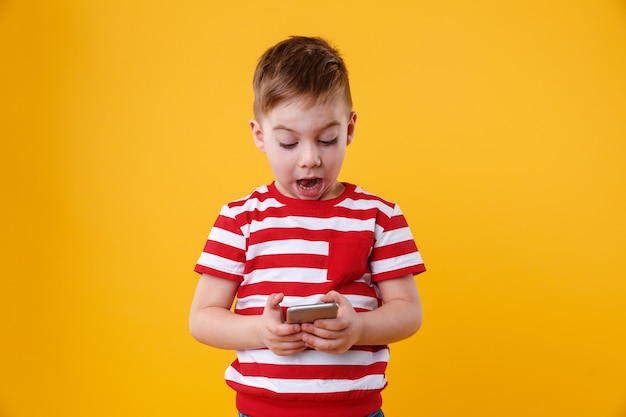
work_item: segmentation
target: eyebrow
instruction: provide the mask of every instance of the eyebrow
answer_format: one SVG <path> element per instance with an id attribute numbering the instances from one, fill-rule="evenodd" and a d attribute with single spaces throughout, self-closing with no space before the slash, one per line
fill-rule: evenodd
<path id="1" fill-rule="evenodd" d="M 296 131 L 286 126 L 280 124 L 275 126 L 272 129 L 272 131 L 283 130 L 287 131 L 291 133 L 297 133 Z M 328 129 L 328 128 L 341 125 L 341 122 L 334 120 L 336 121 L 332 121 L 326 125 L 317 130 L 318 132 L 321 131 Z"/>

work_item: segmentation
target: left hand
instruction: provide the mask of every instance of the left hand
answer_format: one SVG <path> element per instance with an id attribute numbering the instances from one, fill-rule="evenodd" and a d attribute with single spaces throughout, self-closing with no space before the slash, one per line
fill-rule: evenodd
<path id="1" fill-rule="evenodd" d="M 323 352 L 339 354 L 347 352 L 360 338 L 363 327 L 362 317 L 354 310 L 352 305 L 348 299 L 336 291 L 330 291 L 321 298 L 321 302 L 336 302 L 339 306 L 337 318 L 333 319 L 321 319 L 317 320 L 313 323 L 308 323 L 302 324 L 302 340 L 307 347 Z"/>

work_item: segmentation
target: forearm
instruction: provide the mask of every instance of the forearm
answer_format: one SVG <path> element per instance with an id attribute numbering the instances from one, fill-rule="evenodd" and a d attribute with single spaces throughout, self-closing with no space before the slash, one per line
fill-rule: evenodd
<path id="1" fill-rule="evenodd" d="M 361 329 L 355 345 L 385 345 L 405 339 L 411 336 L 417 332 L 421 326 L 422 322 L 422 312 L 420 302 L 415 300 L 409 301 L 400 299 L 396 299 L 386 303 L 377 309 L 372 311 L 358 313 Z"/>
<path id="2" fill-rule="evenodd" d="M 227 309 L 220 307 L 205 307 L 203 309 L 192 311 L 189 318 L 190 331 L 193 337 L 200 342 L 213 347 L 230 350 L 238 350 L 257 349 L 265 347 L 259 336 L 258 328 L 259 326 L 260 316 L 248 316 L 238 315 Z"/>

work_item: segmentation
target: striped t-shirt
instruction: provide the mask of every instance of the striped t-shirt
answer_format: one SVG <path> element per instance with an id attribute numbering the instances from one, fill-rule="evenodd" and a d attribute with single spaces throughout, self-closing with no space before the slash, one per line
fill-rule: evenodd
<path id="1" fill-rule="evenodd" d="M 375 282 L 423 272 L 425 268 L 406 221 L 398 206 L 348 183 L 340 196 L 327 200 L 300 200 L 285 197 L 272 185 L 259 187 L 248 196 L 225 205 L 218 216 L 195 268 L 196 272 L 240 282 L 234 313 L 245 315 L 261 315 L 269 294 L 285 293 L 281 307 L 319 302 L 320 297 L 333 289 L 349 299 L 356 311 L 370 311 L 382 304 Z M 225 375 L 227 383 L 237 391 L 238 411 L 258 417 L 302 416 L 324 415 L 328 416 L 367 415 L 381 406 L 380 392 L 386 385 L 385 371 L 389 356 L 388 346 L 354 346 L 348 352 L 338 355 L 309 350 L 290 356 L 277 356 L 268 349 L 237 351 L 237 359 L 228 368 Z"/>

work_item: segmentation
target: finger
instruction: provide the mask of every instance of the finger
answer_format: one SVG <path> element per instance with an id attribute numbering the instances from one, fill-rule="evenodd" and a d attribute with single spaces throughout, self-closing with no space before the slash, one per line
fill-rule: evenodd
<path id="1" fill-rule="evenodd" d="M 297 340 L 288 342 L 283 339 L 278 341 L 270 347 L 273 352 L 279 355 L 289 355 L 293 354 L 298 353 L 306 349 L 306 346 L 300 335 Z"/>
<path id="2" fill-rule="evenodd" d="M 307 349 L 308 348 L 304 345 L 301 346 L 296 348 L 286 349 L 278 349 L 272 350 L 272 352 L 279 356 L 288 356 L 296 354 L 301 352 Z"/>
<path id="3" fill-rule="evenodd" d="M 277 340 L 274 346 L 278 349 L 287 350 L 292 350 L 301 348 L 305 346 L 305 344 L 303 340 L 302 341 L 302 336 L 300 335 L 297 340 L 289 341 L 283 340 Z"/>
<path id="4" fill-rule="evenodd" d="M 331 302 L 336 302 L 339 304 L 342 298 L 345 298 L 338 292 L 334 290 L 331 290 L 331 291 L 323 295 L 320 300 L 321 301 L 326 303 Z"/>
<path id="5" fill-rule="evenodd" d="M 327 336 L 330 336 L 330 332 L 340 332 L 346 328 L 344 321 L 339 319 L 319 319 L 312 323 L 302 324 L 302 331 L 305 332 L 317 335 L 318 336 L 327 338 Z"/>
<path id="6" fill-rule="evenodd" d="M 344 330 L 348 327 L 349 323 L 345 318 L 341 317 L 334 319 L 321 319 L 317 320 L 312 324 L 318 329 L 322 329 L 334 332 L 340 332 Z"/>
<path id="7" fill-rule="evenodd" d="M 339 340 L 345 338 L 345 333 L 342 328 L 337 330 L 323 328 L 316 325 L 310 325 L 310 327 L 303 327 L 303 333 L 307 333 L 321 339 L 330 340 Z"/>
<path id="8" fill-rule="evenodd" d="M 300 324 L 290 324 L 282 323 L 275 327 L 273 332 L 280 341 L 291 342 L 297 341 L 301 340 L 301 332 L 302 330 Z"/>
<path id="9" fill-rule="evenodd" d="M 348 298 L 338 292 L 333 290 L 327 293 L 321 297 L 321 302 L 334 302 L 338 304 L 339 308 L 339 315 L 342 316 L 341 311 L 347 311 L 353 309 L 352 303 L 350 302 Z"/>
<path id="10" fill-rule="evenodd" d="M 280 293 L 272 293 L 268 298 L 266 302 L 266 308 L 273 309 L 279 309 L 279 305 L 280 303 L 284 298 L 284 294 Z"/>
<path id="11" fill-rule="evenodd" d="M 271 294 L 267 299 L 265 307 L 263 313 L 265 316 L 270 317 L 275 321 L 282 323 L 282 312 L 280 306 L 280 302 L 284 299 L 284 294 L 280 293 L 275 294 Z"/>
<path id="12" fill-rule="evenodd" d="M 268 317 L 274 314 L 272 312 L 264 312 L 264 315 L 270 319 L 266 324 L 265 327 L 269 332 L 267 336 L 268 338 L 277 342 L 291 342 L 301 340 L 301 325 L 297 324 L 292 324 L 282 323 L 277 317 Z"/>
<path id="13" fill-rule="evenodd" d="M 331 353 L 337 350 L 337 348 L 340 344 L 337 340 L 327 339 L 310 334 L 303 334 L 303 340 L 307 348 L 308 347 L 320 351 Z"/>

